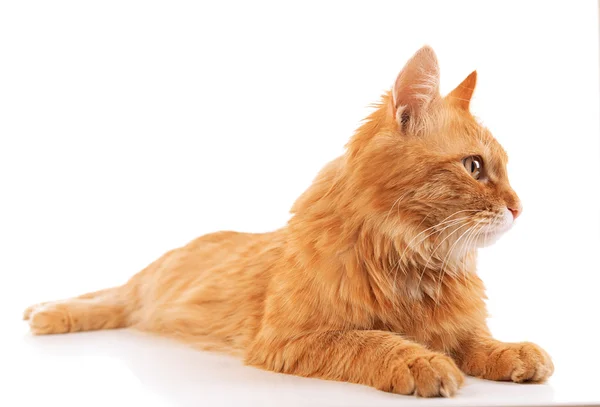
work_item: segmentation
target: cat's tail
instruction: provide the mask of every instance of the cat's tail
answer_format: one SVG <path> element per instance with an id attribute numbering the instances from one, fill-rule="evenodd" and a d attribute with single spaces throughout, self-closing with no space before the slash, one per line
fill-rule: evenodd
<path id="1" fill-rule="evenodd" d="M 81 331 L 121 328 L 129 326 L 133 323 L 133 314 L 138 306 L 136 297 L 132 292 L 131 281 L 124 285 L 86 294 L 70 299 L 36 304 L 27 308 L 22 318 L 29 321 L 31 332 L 37 335 L 76 332 Z"/>

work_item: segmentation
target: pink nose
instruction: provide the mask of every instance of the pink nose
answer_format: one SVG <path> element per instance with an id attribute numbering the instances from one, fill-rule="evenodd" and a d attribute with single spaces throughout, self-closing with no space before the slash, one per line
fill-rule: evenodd
<path id="1" fill-rule="evenodd" d="M 520 206 L 516 208 L 513 208 L 509 207 L 508 209 L 512 214 L 515 221 L 521 213 L 522 211 L 522 206 Z"/>

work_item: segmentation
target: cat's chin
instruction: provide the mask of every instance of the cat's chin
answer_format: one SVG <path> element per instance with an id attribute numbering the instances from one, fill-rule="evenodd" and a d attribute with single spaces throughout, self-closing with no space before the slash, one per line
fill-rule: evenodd
<path id="1" fill-rule="evenodd" d="M 477 248 L 482 248 L 487 247 L 493 244 L 509 230 L 511 229 L 514 223 L 514 218 L 512 214 L 508 209 L 504 209 L 494 220 L 484 227 L 473 244 Z"/>

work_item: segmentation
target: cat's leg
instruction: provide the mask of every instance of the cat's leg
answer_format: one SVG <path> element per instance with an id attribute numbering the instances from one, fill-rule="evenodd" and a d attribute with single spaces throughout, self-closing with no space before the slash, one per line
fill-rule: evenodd
<path id="1" fill-rule="evenodd" d="M 84 294 L 73 298 L 75 299 L 92 299 L 111 292 L 115 288 L 108 288 L 110 289 L 105 289 L 89 293 Z M 45 305 L 51 303 L 51 301 L 46 302 L 38 303 L 26 308 L 23 314 L 23 320 L 29 320 L 30 316 L 35 309 L 40 308 Z"/>
<path id="2" fill-rule="evenodd" d="M 26 310 L 25 315 L 29 321 L 31 332 L 39 335 L 105 329 L 120 328 L 129 325 L 129 316 L 131 312 L 131 306 L 122 295 L 121 288 L 119 287 L 88 294 L 75 298 L 61 301 L 49 302 L 33 306 Z"/>
<path id="3" fill-rule="evenodd" d="M 246 363 L 269 370 L 295 375 L 356 383 L 371 386 L 381 390 L 402 394 L 414 394 L 425 397 L 443 396 L 448 397 L 454 395 L 463 382 L 463 375 L 452 359 L 445 355 L 431 351 L 394 333 L 382 331 L 335 331 L 309 334 L 286 341 L 257 340 L 246 354 Z"/>
<path id="4" fill-rule="evenodd" d="M 485 332 L 471 336 L 461 344 L 460 348 L 456 353 L 455 359 L 462 370 L 468 375 L 491 380 L 521 382 L 542 382 L 552 375 L 554 368 L 551 358 L 544 350 L 537 345 L 529 342 L 513 343 L 506 343 L 494 339 Z"/>

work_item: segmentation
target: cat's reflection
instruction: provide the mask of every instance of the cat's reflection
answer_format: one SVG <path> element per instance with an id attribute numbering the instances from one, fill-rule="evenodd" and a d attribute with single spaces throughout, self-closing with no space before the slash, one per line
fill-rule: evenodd
<path id="1" fill-rule="evenodd" d="M 26 334 L 25 341 L 32 351 L 62 357 L 103 356 L 119 359 L 136 376 L 149 393 L 156 395 L 170 406 L 231 405 L 246 405 L 267 406 L 322 405 L 333 406 L 366 405 L 397 406 L 398 398 L 416 401 L 407 397 L 383 392 L 364 386 L 277 374 L 245 366 L 237 359 L 224 355 L 196 350 L 173 341 L 130 330 L 118 330 L 79 333 L 67 335 L 33 336 Z M 494 404 L 505 402 L 512 404 L 519 400 L 534 400 L 539 404 L 554 400 L 554 391 L 550 385 L 522 385 L 485 381 L 486 388 L 479 386 L 483 381 L 470 379 L 454 398 L 444 401 L 449 405 L 460 404 L 469 400 L 494 397 Z M 497 391 L 490 392 L 490 386 L 498 387 Z"/>

